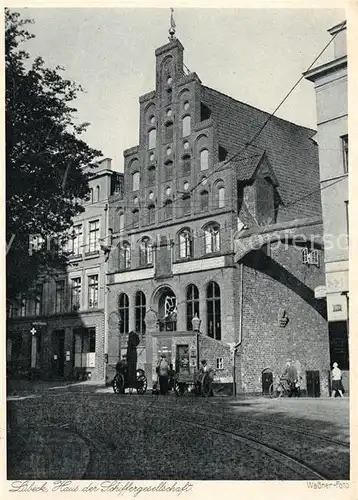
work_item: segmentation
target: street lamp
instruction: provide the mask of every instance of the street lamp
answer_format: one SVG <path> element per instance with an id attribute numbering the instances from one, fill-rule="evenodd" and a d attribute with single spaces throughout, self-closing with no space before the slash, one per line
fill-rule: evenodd
<path id="1" fill-rule="evenodd" d="M 199 370 L 199 343 L 200 327 L 201 321 L 196 312 L 194 316 L 192 319 L 192 323 L 193 331 L 196 332 L 197 352 L 197 370 Z"/>

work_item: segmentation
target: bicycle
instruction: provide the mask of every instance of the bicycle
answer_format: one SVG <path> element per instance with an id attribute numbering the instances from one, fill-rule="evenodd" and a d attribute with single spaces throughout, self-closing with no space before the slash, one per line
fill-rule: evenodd
<path id="1" fill-rule="evenodd" d="M 288 382 L 287 379 L 282 376 L 278 379 L 278 380 L 277 384 L 272 383 L 269 387 L 269 394 L 272 399 L 280 398 L 285 396 L 289 397 L 291 396 L 293 391 L 291 386 Z"/>

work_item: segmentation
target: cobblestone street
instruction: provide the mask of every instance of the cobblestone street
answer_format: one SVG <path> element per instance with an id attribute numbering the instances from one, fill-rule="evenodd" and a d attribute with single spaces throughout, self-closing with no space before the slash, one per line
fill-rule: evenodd
<path id="1" fill-rule="evenodd" d="M 288 399 L 272 400 L 264 398 L 198 398 L 191 396 L 180 398 L 170 395 L 166 397 L 129 395 L 119 396 L 107 389 L 77 385 L 30 394 L 24 391 L 10 397 L 8 408 L 11 431 L 8 435 L 8 479 L 22 478 L 29 479 L 184 479 L 246 480 L 273 479 L 279 480 L 308 479 L 349 479 L 349 399 Z"/>

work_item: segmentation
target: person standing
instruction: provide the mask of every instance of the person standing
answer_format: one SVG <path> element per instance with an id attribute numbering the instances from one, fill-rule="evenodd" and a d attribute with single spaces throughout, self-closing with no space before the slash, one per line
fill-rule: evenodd
<path id="1" fill-rule="evenodd" d="M 341 397 L 345 397 L 343 395 L 344 387 L 343 389 L 342 378 L 342 373 L 338 366 L 338 362 L 334 362 L 333 364 L 333 368 L 331 373 L 332 383 L 332 396 L 330 397 L 334 398 L 336 395 L 337 390 Z"/>
<path id="2" fill-rule="evenodd" d="M 297 369 L 295 365 L 292 361 L 293 360 L 289 360 L 287 363 L 286 367 L 286 372 L 287 380 L 289 388 L 289 397 L 293 397 L 292 396 L 297 394 L 297 389 L 296 385 L 298 381 L 298 374 Z"/>
<path id="3" fill-rule="evenodd" d="M 159 379 L 160 393 L 163 395 L 168 394 L 169 369 L 169 365 L 166 359 L 166 355 L 162 352 L 157 368 Z"/>

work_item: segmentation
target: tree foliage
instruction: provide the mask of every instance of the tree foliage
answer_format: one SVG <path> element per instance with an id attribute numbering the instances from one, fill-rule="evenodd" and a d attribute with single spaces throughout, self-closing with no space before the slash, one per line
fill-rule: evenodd
<path id="1" fill-rule="evenodd" d="M 91 148 L 80 136 L 85 131 L 88 124 L 77 124 L 77 110 L 73 106 L 73 102 L 82 90 L 80 86 L 62 76 L 64 69 L 58 66 L 53 69 L 46 68 L 41 56 L 31 61 L 28 53 L 20 47 L 25 42 L 29 42 L 33 36 L 26 28 L 32 21 L 20 18 L 20 14 L 5 10 L 6 128 L 6 198 L 7 220 L 6 236 L 8 245 L 7 258 L 7 292 L 10 299 L 27 289 L 43 267 L 51 268 L 58 265 L 65 265 L 64 257 L 59 257 L 45 245 L 41 251 L 29 253 L 29 238 L 35 234 L 41 234 L 45 239 L 64 232 L 70 227 L 73 217 L 84 210 L 80 201 L 88 196 L 89 191 L 88 180 L 90 176 L 90 167 L 94 165 L 101 155 L 100 151 Z"/>

